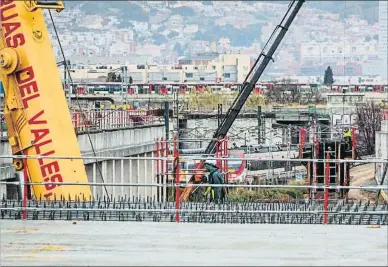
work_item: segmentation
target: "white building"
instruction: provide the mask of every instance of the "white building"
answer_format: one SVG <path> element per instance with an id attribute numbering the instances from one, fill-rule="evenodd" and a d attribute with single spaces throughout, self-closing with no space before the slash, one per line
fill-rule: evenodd
<path id="1" fill-rule="evenodd" d="M 330 115 L 332 128 L 331 133 L 331 137 L 335 138 L 342 135 L 344 127 L 350 127 L 356 124 L 357 117 L 356 111 L 357 109 L 357 105 L 364 103 L 364 94 L 358 93 L 349 93 L 345 94 L 335 93 L 328 93 L 327 96 L 327 110 Z"/>
<path id="2" fill-rule="evenodd" d="M 124 55 L 128 53 L 129 53 L 129 45 L 127 43 L 121 42 L 120 42 L 111 43 L 111 44 L 109 48 L 109 54 L 112 55 Z"/>
<path id="3" fill-rule="evenodd" d="M 379 35 L 379 56 L 381 68 L 380 69 L 380 74 L 384 80 L 388 80 L 388 66 L 387 68 L 388 62 L 388 28 L 388 2 L 386 1 L 379 1 L 379 24 L 380 28 Z"/>
<path id="4" fill-rule="evenodd" d="M 182 64 L 178 66 L 170 65 L 165 66 L 159 65 L 154 66 L 150 64 L 142 65 L 135 64 L 133 59 L 128 61 L 133 63 L 125 63 L 124 56 L 120 56 L 120 49 L 127 48 L 121 44 L 115 44 L 110 47 L 110 51 L 117 57 L 110 57 L 110 63 L 106 64 L 109 69 L 97 69 L 98 63 L 104 64 L 100 60 L 95 63 L 91 63 L 90 68 L 93 72 L 88 69 L 77 69 L 72 75 L 73 79 L 78 80 L 95 80 L 103 76 L 107 77 L 111 66 L 113 70 L 121 65 L 115 66 L 111 62 L 120 62 L 128 67 L 128 71 L 136 83 L 182 83 L 203 84 L 242 83 L 249 72 L 250 62 L 250 56 L 241 54 L 229 54 L 221 55 L 217 58 L 212 60 L 206 60 L 206 63 L 200 64 L 195 59 L 196 62 L 186 64 Z M 159 46 L 147 45 L 138 49 L 140 52 L 135 55 L 148 55 L 154 57 L 162 55 Z M 81 61 L 71 60 L 75 63 L 89 61 L 85 59 Z M 95 61 L 97 57 L 89 57 Z"/>
<path id="5" fill-rule="evenodd" d="M 219 53 L 226 53 L 230 52 L 231 46 L 231 44 L 229 38 L 220 38 L 218 42 L 218 49 L 217 49 Z"/>
<path id="6" fill-rule="evenodd" d="M 379 52 L 378 45 L 376 41 L 369 41 L 371 42 L 355 43 L 350 43 L 346 42 L 346 45 L 342 42 L 324 43 L 319 43 L 315 42 L 303 43 L 301 46 L 301 56 L 302 64 L 335 64 L 339 63 L 343 64 L 345 59 L 345 63 L 351 62 L 356 63 L 361 63 L 369 61 L 377 60 Z"/>

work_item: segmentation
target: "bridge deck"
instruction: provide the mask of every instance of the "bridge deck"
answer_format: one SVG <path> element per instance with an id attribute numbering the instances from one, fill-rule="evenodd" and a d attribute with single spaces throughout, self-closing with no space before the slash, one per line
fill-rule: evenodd
<path id="1" fill-rule="evenodd" d="M 387 266 L 387 226 L 372 230 L 365 226 L 284 225 L 219 225 L 160 223 L 81 222 L 74 224 L 69 221 L 13 221 L 1 220 L 1 265 L 28 265 L 73 266 L 92 265 L 117 266 L 121 265 L 174 266 L 203 265 L 211 266 L 286 265 L 290 266 L 313 265 L 332 266 L 336 265 L 369 266 Z"/>

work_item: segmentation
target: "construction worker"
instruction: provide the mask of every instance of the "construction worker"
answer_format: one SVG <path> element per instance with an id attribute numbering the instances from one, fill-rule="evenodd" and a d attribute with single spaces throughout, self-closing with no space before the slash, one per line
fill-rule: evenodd
<path id="1" fill-rule="evenodd" d="M 217 166 L 214 165 L 206 162 L 204 166 L 207 172 L 209 172 L 207 179 L 205 182 L 209 183 L 209 185 L 216 184 L 224 184 L 224 179 Z M 216 203 L 223 202 L 223 201 L 225 197 L 225 189 L 221 187 L 215 187 L 209 186 L 206 190 L 204 194 L 206 198 L 210 193 L 211 202 L 212 200 Z"/>
<path id="2" fill-rule="evenodd" d="M 351 130 L 349 128 L 345 128 L 344 131 L 344 138 L 349 137 L 347 138 L 351 138 Z"/>
<path id="3" fill-rule="evenodd" d="M 351 136 L 352 138 L 351 130 L 349 128 L 345 128 L 344 133 L 344 140 L 346 144 L 347 150 L 350 149 L 351 145 Z"/>

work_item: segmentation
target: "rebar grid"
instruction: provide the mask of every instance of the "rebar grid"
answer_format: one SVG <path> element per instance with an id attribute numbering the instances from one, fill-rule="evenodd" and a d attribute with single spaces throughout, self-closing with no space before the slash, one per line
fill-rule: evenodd
<path id="1" fill-rule="evenodd" d="M 238 223 L 263 224 L 267 223 L 290 224 L 320 224 L 324 223 L 325 214 L 327 214 L 327 224 L 366 225 L 388 225 L 388 204 L 379 204 L 368 202 L 358 202 L 346 203 L 342 201 L 330 201 L 326 212 L 321 201 L 307 201 L 301 200 L 277 202 L 273 200 L 265 200 L 255 203 L 251 202 L 214 204 L 202 203 L 181 203 L 180 208 L 176 209 L 176 202 L 159 202 L 152 198 L 142 199 L 138 197 L 129 198 L 125 196 L 120 198 L 111 198 L 111 202 L 104 198 L 97 197 L 95 201 L 73 201 L 57 200 L 51 201 L 29 200 L 25 209 L 21 200 L 2 200 L 0 205 L 1 219 L 21 219 L 22 213 L 26 211 L 26 219 L 33 220 L 81 220 L 104 221 L 142 221 L 165 222 L 176 222 L 179 215 L 180 222 L 191 223 Z"/>

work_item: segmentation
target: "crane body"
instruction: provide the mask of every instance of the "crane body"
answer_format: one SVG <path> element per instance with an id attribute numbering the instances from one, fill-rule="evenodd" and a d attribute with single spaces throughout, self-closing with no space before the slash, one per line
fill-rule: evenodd
<path id="1" fill-rule="evenodd" d="M 241 110 L 257 82 L 265 70 L 270 60 L 273 60 L 273 56 L 278 47 L 292 23 L 299 11 L 305 1 L 306 0 L 299 0 L 297 1 L 293 0 L 290 4 L 286 13 L 281 22 L 277 27 L 274 32 L 279 28 L 281 29 L 266 54 L 264 52 L 265 47 L 248 74 L 242 86 L 242 88 L 217 129 L 214 134 L 205 151 L 205 155 L 214 154 L 216 149 L 217 141 L 218 140 L 225 137 Z M 189 197 L 193 187 L 186 187 L 182 195 L 182 200 L 186 201 Z M 202 168 L 205 161 L 204 159 L 196 166 L 197 170 Z M 191 180 L 192 183 L 199 180 L 198 176 L 194 175 Z M 272 39 L 272 35 L 270 40 Z"/>
<path id="2" fill-rule="evenodd" d="M 62 1 L 49 2 L 31 1 L 7 1 L 1 0 L 0 5 L 1 32 L 0 37 L 0 76 L 4 86 L 5 94 L 4 114 L 8 133 L 9 144 L 14 155 L 59 156 L 69 156 L 80 157 L 81 154 L 62 84 L 43 14 L 42 8 L 56 9 L 59 13 L 64 7 Z M 20 173 L 24 173 L 24 179 L 33 182 L 80 182 L 84 183 L 88 182 L 85 167 L 81 159 L 67 159 L 31 158 L 24 160 L 14 159 L 14 167 Z M 42 185 L 32 185 L 32 192 L 35 198 L 52 199 L 61 197 L 65 199 L 83 198 L 88 200 L 91 196 L 91 191 L 89 186 L 46 184 Z"/>

